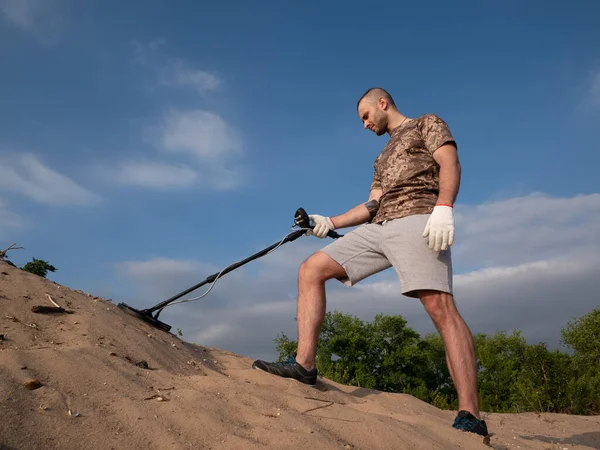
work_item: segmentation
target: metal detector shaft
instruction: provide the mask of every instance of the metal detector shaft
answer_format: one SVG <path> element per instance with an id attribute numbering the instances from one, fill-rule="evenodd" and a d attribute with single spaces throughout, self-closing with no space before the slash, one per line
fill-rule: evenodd
<path id="1" fill-rule="evenodd" d="M 228 273 L 245 264 L 266 254 L 276 247 L 285 243 L 294 241 L 307 232 L 304 230 L 299 230 L 289 234 L 285 239 L 284 239 L 244 259 L 229 266 L 221 271 L 209 276 L 203 281 L 189 288 L 158 304 L 151 308 L 142 310 L 141 313 L 150 314 L 155 311 L 160 310 L 170 303 L 208 283 L 213 282 L 216 278 Z"/>

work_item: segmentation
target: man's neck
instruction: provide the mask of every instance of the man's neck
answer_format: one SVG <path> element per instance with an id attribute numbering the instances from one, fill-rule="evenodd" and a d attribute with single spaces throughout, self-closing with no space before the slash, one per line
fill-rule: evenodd
<path id="1" fill-rule="evenodd" d="M 392 111 L 390 111 L 390 112 L 387 129 L 388 133 L 403 123 L 407 118 L 407 117 L 403 115 L 403 114 L 396 110 Z"/>

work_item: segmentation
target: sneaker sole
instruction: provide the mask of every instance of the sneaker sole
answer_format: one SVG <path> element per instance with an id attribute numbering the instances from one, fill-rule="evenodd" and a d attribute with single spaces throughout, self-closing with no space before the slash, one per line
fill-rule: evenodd
<path id="1" fill-rule="evenodd" d="M 282 377 L 278 375 L 273 374 L 262 369 L 257 367 L 253 367 L 253 369 L 260 371 L 269 375 L 275 376 L 281 379 L 286 380 L 293 381 L 299 383 L 304 386 L 315 388 L 317 387 L 317 381 L 313 384 L 305 383 L 301 381 L 291 377 Z"/>

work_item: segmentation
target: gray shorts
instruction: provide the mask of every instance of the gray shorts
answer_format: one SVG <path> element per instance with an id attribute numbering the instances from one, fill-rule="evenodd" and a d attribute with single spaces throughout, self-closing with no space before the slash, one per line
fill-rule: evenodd
<path id="1" fill-rule="evenodd" d="M 349 287 L 368 277 L 391 267 L 396 271 L 400 281 L 401 293 L 409 297 L 417 297 L 415 290 L 436 290 L 452 294 L 452 266 L 450 249 L 438 252 L 429 248 L 428 239 L 421 236 L 430 214 L 419 214 L 391 220 L 380 224 L 363 224 L 320 250 L 344 267 L 348 276 L 338 279 Z"/>

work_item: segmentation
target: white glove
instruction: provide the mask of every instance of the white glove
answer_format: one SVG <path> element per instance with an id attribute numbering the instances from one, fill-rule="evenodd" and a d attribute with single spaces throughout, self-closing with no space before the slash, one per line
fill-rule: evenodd
<path id="1" fill-rule="evenodd" d="M 306 235 L 313 235 L 321 239 L 327 237 L 327 233 L 331 230 L 335 229 L 334 225 L 330 218 L 319 215 L 309 215 L 308 217 L 315 225 L 313 229 L 307 231 Z"/>
<path id="2" fill-rule="evenodd" d="M 435 251 L 446 250 L 454 243 L 454 227 L 453 208 L 445 205 L 436 205 L 433 210 L 428 220 L 423 233 L 422 236 L 425 237 L 429 236 L 429 247 Z"/>

